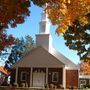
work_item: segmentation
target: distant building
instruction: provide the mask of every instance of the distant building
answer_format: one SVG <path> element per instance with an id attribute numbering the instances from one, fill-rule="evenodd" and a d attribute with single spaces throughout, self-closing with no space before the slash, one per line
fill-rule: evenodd
<path id="1" fill-rule="evenodd" d="M 27 55 L 22 59 L 12 66 L 11 79 L 11 83 L 18 83 L 20 87 L 22 83 L 26 84 L 30 87 L 45 87 L 45 85 L 50 85 L 52 84 L 57 86 L 58 88 L 61 84 L 64 88 L 69 87 L 78 87 L 79 83 L 79 77 L 78 66 L 74 64 L 74 63 L 59 52 L 54 49 L 52 45 L 52 38 L 50 34 L 50 23 L 47 17 L 47 13 L 46 15 L 43 11 L 41 20 L 39 24 L 40 26 L 39 34 L 36 35 L 36 46 L 33 50 L 32 49 L 28 55 Z"/>
<path id="2" fill-rule="evenodd" d="M 80 80 L 80 87 L 84 87 L 82 86 L 87 85 L 88 86 L 89 85 L 90 87 L 90 75 L 86 75 L 83 73 L 81 73 L 79 78 Z"/>
<path id="3" fill-rule="evenodd" d="M 88 85 L 86 86 L 90 85 L 90 66 L 88 62 L 82 62 L 80 66 L 80 72 L 79 79 L 80 87 L 82 87 L 86 85 Z"/>
<path id="4" fill-rule="evenodd" d="M 3 68 L 5 67 L 0 66 L 0 85 L 2 85 L 2 84 L 9 75 L 9 72 L 8 71 Z"/>

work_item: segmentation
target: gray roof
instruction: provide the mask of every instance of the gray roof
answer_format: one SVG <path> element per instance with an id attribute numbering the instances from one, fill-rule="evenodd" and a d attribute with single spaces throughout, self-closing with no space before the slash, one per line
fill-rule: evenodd
<path id="1" fill-rule="evenodd" d="M 63 63 L 68 67 L 68 66 L 71 67 L 77 67 L 79 66 L 74 63 L 69 59 L 59 52 L 53 48 L 51 54 L 54 56 Z"/>

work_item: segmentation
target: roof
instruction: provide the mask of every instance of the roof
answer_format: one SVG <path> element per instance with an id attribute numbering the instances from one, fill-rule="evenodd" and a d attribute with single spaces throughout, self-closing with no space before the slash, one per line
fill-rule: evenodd
<path id="1" fill-rule="evenodd" d="M 63 63 L 68 67 L 69 65 L 69 67 L 73 67 L 78 68 L 78 67 L 79 66 L 74 63 L 69 59 L 59 52 L 53 48 L 51 54 L 57 58 L 57 59 Z"/>
<path id="2" fill-rule="evenodd" d="M 79 78 L 84 79 L 90 79 L 90 75 L 80 75 Z"/>
<path id="3" fill-rule="evenodd" d="M 5 70 L 3 66 L 0 66 L 0 72 L 4 73 L 5 75 L 9 75 L 9 73 L 6 69 Z"/>
<path id="4" fill-rule="evenodd" d="M 53 66 L 57 65 L 55 66 L 58 67 L 61 65 L 64 65 L 68 67 L 73 67 L 72 70 L 73 68 L 77 69 L 77 65 L 75 64 L 71 61 L 65 57 L 65 56 L 58 52 L 54 49 L 53 48 L 53 52 L 49 52 L 43 48 L 39 46 L 30 51 L 30 53 L 25 56 L 25 57 L 20 60 L 15 64 L 11 67 L 13 68 L 17 66 L 22 64 L 22 67 L 24 65 L 29 66 L 33 66 L 31 67 L 36 66 L 34 67 L 39 66 L 42 64 L 42 66 L 45 66 L 45 64 L 51 66 L 49 65 Z M 43 58 L 46 58 L 48 60 L 43 60 Z M 53 58 L 53 62 L 52 60 Z"/>
<path id="5" fill-rule="evenodd" d="M 11 68 L 22 67 L 61 67 L 62 65 L 62 67 L 65 66 L 62 62 L 61 62 L 55 57 L 46 50 L 43 48 L 39 46 L 30 51 L 30 53 L 28 54 L 23 58 L 13 65 Z"/>

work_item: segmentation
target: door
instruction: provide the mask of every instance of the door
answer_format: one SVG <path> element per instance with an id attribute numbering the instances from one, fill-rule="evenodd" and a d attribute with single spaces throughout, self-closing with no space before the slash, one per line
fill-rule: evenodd
<path id="1" fill-rule="evenodd" d="M 44 87 L 45 83 L 45 73 L 43 72 L 34 72 L 33 75 L 33 87 Z"/>

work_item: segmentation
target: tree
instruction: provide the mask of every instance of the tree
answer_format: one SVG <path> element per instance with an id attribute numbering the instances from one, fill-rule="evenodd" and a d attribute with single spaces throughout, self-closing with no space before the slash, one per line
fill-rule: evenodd
<path id="1" fill-rule="evenodd" d="M 26 37 L 25 35 L 25 49 L 23 53 L 23 57 L 30 52 L 30 50 L 34 48 L 35 47 L 34 44 L 34 40 L 30 37 L 32 36 L 27 35 Z"/>
<path id="2" fill-rule="evenodd" d="M 78 51 L 77 52 L 77 53 L 80 57 L 80 59 L 85 61 L 90 60 L 90 56 L 89 58 L 88 56 L 90 52 L 90 23 L 87 24 L 83 26 L 77 19 L 73 24 L 74 25 L 70 26 L 69 27 L 65 34 L 64 33 L 64 38 L 66 42 L 65 41 L 66 47 L 67 45 L 70 49 Z"/>
<path id="3" fill-rule="evenodd" d="M 32 38 L 30 38 L 32 37 L 28 35 L 24 38 L 26 39 L 22 38 L 20 39 L 16 39 L 16 43 L 13 47 L 12 45 L 11 51 L 8 57 L 8 58 L 5 63 L 5 68 L 9 70 L 11 66 L 21 59 L 22 58 L 27 54 L 29 53 L 32 48 L 34 48 L 34 42 Z"/>
<path id="4" fill-rule="evenodd" d="M 90 75 L 90 62 L 82 62 L 80 65 L 80 72 L 83 72 L 85 76 L 86 75 Z"/>
<path id="5" fill-rule="evenodd" d="M 14 44 L 14 37 L 11 35 L 7 35 L 6 31 L 4 30 L 0 30 L 0 55 L 2 50 L 3 52 L 4 48 L 8 47 L 13 44 Z"/>
<path id="6" fill-rule="evenodd" d="M 64 34 L 62 33 L 65 33 L 68 28 L 68 26 L 72 25 L 70 26 L 72 26 L 74 21 L 77 20 L 81 21 L 79 22 L 83 24 L 89 23 L 88 22 L 88 18 L 86 16 L 89 12 L 90 14 L 90 0 L 32 0 L 34 3 L 35 4 L 42 7 L 42 6 L 46 4 L 46 8 L 45 9 L 48 15 L 48 16 L 50 19 L 53 25 L 57 25 L 58 26 L 56 31 L 59 36 L 60 33 Z"/>
<path id="7" fill-rule="evenodd" d="M 29 0 L 0 0 L 0 28 L 4 27 L 2 28 L 8 28 L 9 26 L 14 27 L 18 26 L 16 25 L 19 24 L 20 24 L 24 22 L 27 15 L 28 17 L 30 13 L 29 8 L 30 4 Z"/>
<path id="8" fill-rule="evenodd" d="M 26 16 L 29 16 L 30 13 L 29 8 L 30 4 L 29 0 L 0 0 L 0 53 L 3 49 L 4 51 L 4 48 L 12 44 L 13 44 L 14 40 L 12 36 L 11 35 L 9 36 L 5 33 L 6 31 L 5 30 L 11 26 L 13 28 L 17 26 L 17 24 L 21 24 L 24 23 Z"/>

